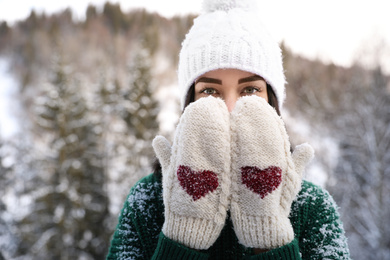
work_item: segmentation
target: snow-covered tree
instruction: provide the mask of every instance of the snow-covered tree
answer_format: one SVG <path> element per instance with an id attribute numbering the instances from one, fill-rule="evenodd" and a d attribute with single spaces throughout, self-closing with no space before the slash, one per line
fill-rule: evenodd
<path id="1" fill-rule="evenodd" d="M 81 87 L 71 72 L 71 67 L 64 63 L 61 56 L 54 61 L 53 77 L 52 81 L 46 84 L 42 94 L 38 99 L 36 107 L 36 121 L 41 129 L 41 145 L 45 146 L 45 160 L 41 161 L 41 174 L 46 186 L 38 187 L 32 203 L 31 213 L 23 219 L 22 224 L 32 226 L 30 230 L 24 234 L 24 241 L 31 244 L 29 253 L 37 259 L 104 259 L 109 241 L 109 232 L 105 222 L 108 215 L 108 198 L 104 187 L 106 179 L 102 165 L 102 156 L 100 139 L 101 129 L 92 116 L 82 95 Z"/>
<path id="2" fill-rule="evenodd" d="M 149 50 L 141 47 L 131 58 L 129 66 L 130 83 L 124 94 L 124 97 L 126 101 L 126 106 L 122 113 L 122 117 L 125 121 L 130 131 L 128 134 L 132 137 L 133 141 L 127 149 L 131 149 L 133 156 L 128 160 L 131 160 L 131 164 L 135 165 L 146 174 L 151 160 L 154 154 L 151 144 L 158 131 L 158 123 L 157 118 L 159 111 L 158 103 L 154 95 L 156 88 L 154 82 L 152 73 L 151 58 Z"/>
<path id="3" fill-rule="evenodd" d="M 13 231 L 15 231 L 15 222 L 7 208 L 7 202 L 6 200 L 8 188 L 11 186 L 14 179 L 12 177 L 12 165 L 11 158 L 9 158 L 8 149 L 0 137 L 0 259 L 4 259 L 9 258 L 14 254 L 18 245 L 18 242 Z"/>
<path id="4" fill-rule="evenodd" d="M 114 217 L 111 225 L 114 226 L 121 207 L 131 185 L 131 174 L 128 173 L 132 167 L 126 164 L 127 158 L 131 156 L 129 151 L 125 148 L 128 138 L 129 129 L 120 115 L 125 108 L 125 102 L 119 81 L 115 77 L 111 77 L 104 68 L 101 73 L 98 82 L 96 92 L 94 96 L 94 103 L 96 115 L 99 119 L 102 132 L 103 163 L 107 178 L 107 186 L 109 195 L 110 211 Z"/>
<path id="5" fill-rule="evenodd" d="M 28 135 L 19 133 L 10 139 L 4 140 L 0 148 L 0 203 L 1 207 L 0 214 L 0 249 L 5 259 L 14 259 L 21 255 L 26 255 L 31 245 L 24 238 L 24 231 L 28 232 L 32 229 L 30 225 L 24 225 L 24 217 L 30 214 L 30 210 L 29 206 L 32 198 L 36 191 L 37 187 L 41 187 L 43 182 L 37 172 L 38 164 L 36 160 L 39 156 L 33 152 L 35 147 L 32 146 Z"/>
<path id="6" fill-rule="evenodd" d="M 129 67 L 129 84 L 122 87 L 115 76 L 110 79 L 102 78 L 100 84 L 99 98 L 101 105 L 101 117 L 104 121 L 103 126 L 106 146 L 107 166 L 108 174 L 111 178 L 110 183 L 111 197 L 113 203 L 112 208 L 112 213 L 118 214 L 124 200 L 130 189 L 137 180 L 151 172 L 151 165 L 154 157 L 154 153 L 151 144 L 153 139 L 158 131 L 158 127 L 157 116 L 159 112 L 158 107 L 158 103 L 154 96 L 155 89 L 152 72 L 151 59 L 147 50 L 144 49 L 138 50 L 138 48 L 130 58 Z"/>
<path id="7" fill-rule="evenodd" d="M 130 57 L 129 68 L 130 81 L 129 86 L 124 92 L 124 96 L 127 101 L 127 106 L 123 114 L 123 118 L 132 130 L 132 134 L 138 139 L 147 140 L 152 140 L 158 128 L 157 117 L 159 111 L 158 108 L 158 103 L 154 96 L 156 88 L 153 78 L 152 71 L 152 59 L 147 49 L 141 47 L 140 50 L 135 50 Z"/>
<path id="8" fill-rule="evenodd" d="M 370 86 L 356 86 L 350 93 L 346 93 L 345 113 L 338 119 L 340 145 L 340 157 L 338 166 L 334 175 L 335 183 L 330 189 L 339 203 L 351 249 L 352 256 L 357 259 L 387 259 L 390 255 L 390 229 L 388 225 L 390 214 L 390 94 L 386 88 L 386 79 L 379 68 L 373 72 Z"/>

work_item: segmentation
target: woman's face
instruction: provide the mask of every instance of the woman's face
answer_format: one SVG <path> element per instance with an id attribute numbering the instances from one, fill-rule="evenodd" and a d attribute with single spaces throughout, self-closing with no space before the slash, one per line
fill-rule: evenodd
<path id="1" fill-rule="evenodd" d="M 268 102 L 267 87 L 265 80 L 261 77 L 255 74 L 248 72 L 235 69 L 220 69 L 208 72 L 199 77 L 195 82 L 195 101 L 203 97 L 211 96 L 218 97 L 224 100 L 230 113 L 233 109 L 236 102 L 240 97 L 250 95 L 256 95 L 263 98 Z"/>

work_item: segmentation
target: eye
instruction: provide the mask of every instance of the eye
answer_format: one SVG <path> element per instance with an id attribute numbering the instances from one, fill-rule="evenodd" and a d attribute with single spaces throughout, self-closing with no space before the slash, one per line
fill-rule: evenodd
<path id="1" fill-rule="evenodd" d="M 248 95 L 254 94 L 258 92 L 261 92 L 261 89 L 256 87 L 250 86 L 246 87 L 245 87 L 242 92 L 244 94 L 250 94 Z"/>
<path id="2" fill-rule="evenodd" d="M 212 88 L 206 88 L 200 91 L 201 94 L 209 95 L 213 95 L 217 94 L 217 90 L 216 90 Z"/>

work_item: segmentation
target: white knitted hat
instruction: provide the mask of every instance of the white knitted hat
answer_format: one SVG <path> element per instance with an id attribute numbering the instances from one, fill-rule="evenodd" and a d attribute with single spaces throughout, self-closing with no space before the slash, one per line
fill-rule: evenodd
<path id="1" fill-rule="evenodd" d="M 261 15 L 257 8 L 255 0 L 204 0 L 203 5 L 203 13 L 194 20 L 194 24 L 190 30 L 182 44 L 180 55 L 178 70 L 179 85 L 180 89 L 181 105 L 184 109 L 185 98 L 190 87 L 198 77 L 207 72 L 218 69 L 225 69 L 229 68 L 238 69 L 256 74 L 264 78 L 268 84 L 270 84 L 274 91 L 278 100 L 279 106 L 281 108 L 285 98 L 285 88 L 284 90 L 285 79 L 283 70 L 281 50 L 277 42 L 273 40 L 262 24 L 260 20 Z"/>

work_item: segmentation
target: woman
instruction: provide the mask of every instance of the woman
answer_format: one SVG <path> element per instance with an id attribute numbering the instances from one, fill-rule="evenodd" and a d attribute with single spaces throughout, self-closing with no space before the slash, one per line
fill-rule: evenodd
<path id="1" fill-rule="evenodd" d="M 196 19 L 182 46 L 178 72 L 183 112 L 176 130 L 172 147 L 165 138 L 158 136 L 152 143 L 162 168 L 139 181 L 131 190 L 123 208 L 107 259 L 240 259 L 244 258 L 263 259 L 350 259 L 344 231 L 334 201 L 326 191 L 302 179 L 302 172 L 314 153 L 308 144 L 297 146 L 292 154 L 287 134 L 279 112 L 284 100 L 284 78 L 280 48 L 271 38 L 260 24 L 252 1 L 215 1 L 204 1 L 205 12 Z"/>

